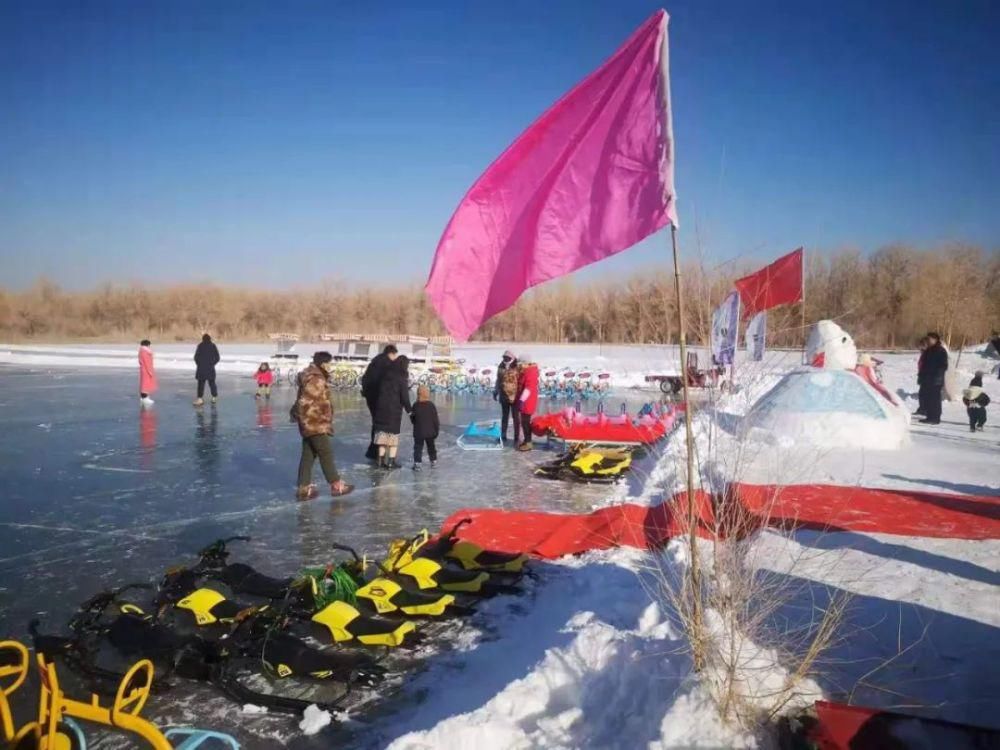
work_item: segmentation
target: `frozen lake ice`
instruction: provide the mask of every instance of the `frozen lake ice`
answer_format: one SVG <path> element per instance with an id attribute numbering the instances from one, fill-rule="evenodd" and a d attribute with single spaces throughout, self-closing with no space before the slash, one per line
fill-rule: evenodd
<path id="1" fill-rule="evenodd" d="M 539 510 L 585 511 L 609 493 L 607 487 L 555 482 L 533 477 L 533 466 L 552 455 L 545 452 L 463 452 L 454 443 L 468 421 L 494 418 L 499 410 L 489 396 L 435 395 L 442 423 L 439 466 L 415 474 L 409 468 L 411 441 L 405 420 L 400 454 L 404 468 L 388 474 L 373 471 L 362 458 L 370 434 L 367 409 L 357 393 L 336 394 L 334 446 L 339 470 L 358 488 L 348 498 L 333 500 L 324 494 L 311 503 L 296 503 L 294 489 L 300 442 L 296 426 L 288 421 L 293 389 L 277 387 L 269 402 L 255 402 L 251 377 L 221 375 L 219 405 L 193 409 L 194 379 L 181 373 L 163 372 L 154 408 L 142 411 L 137 402 L 135 372 L 122 370 L 0 368 L 0 456 L 0 635 L 24 639 L 29 619 L 41 617 L 44 631 L 61 630 L 78 604 L 96 592 L 135 581 L 155 581 L 169 566 L 193 561 L 197 551 L 220 536 L 249 535 L 253 541 L 235 548 L 233 557 L 274 575 L 292 575 L 304 565 L 329 561 L 332 541 L 381 555 L 390 539 L 440 527 L 442 520 L 460 507 L 483 506 Z M 165 697 L 153 699 L 146 712 L 160 723 L 182 721 L 235 733 L 246 747 L 271 747 L 277 739 L 299 735 L 295 722 L 287 718 L 254 718 L 240 714 L 237 707 L 207 690 L 183 687 L 186 701 Z M 318 464 L 313 475 L 323 489 Z M 300 737 L 295 742 L 329 744 Z"/>

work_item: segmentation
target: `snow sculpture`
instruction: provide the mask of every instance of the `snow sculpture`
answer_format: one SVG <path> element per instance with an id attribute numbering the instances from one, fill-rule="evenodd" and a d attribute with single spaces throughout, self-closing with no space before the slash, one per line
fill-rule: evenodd
<path id="1" fill-rule="evenodd" d="M 806 362 L 812 366 L 828 369 L 840 369 L 853 370 L 858 363 L 858 354 L 853 338 L 836 323 L 829 320 L 822 320 L 815 325 L 809 335 L 806 347 L 807 353 Z"/>
<path id="2" fill-rule="evenodd" d="M 842 369 L 821 369 L 802 367 L 788 373 L 751 408 L 746 417 L 748 427 L 766 432 L 779 443 L 807 443 L 826 448 L 863 448 L 879 450 L 898 450 L 909 443 L 909 414 L 883 397 L 853 371 Z"/>

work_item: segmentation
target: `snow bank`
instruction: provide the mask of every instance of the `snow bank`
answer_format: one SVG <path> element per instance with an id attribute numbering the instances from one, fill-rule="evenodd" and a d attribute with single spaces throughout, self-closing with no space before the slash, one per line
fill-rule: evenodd
<path id="1" fill-rule="evenodd" d="M 432 690 L 436 700 L 407 717 L 399 717 L 387 738 L 391 750 L 421 750 L 444 747 L 466 747 L 478 750 L 508 750 L 522 748 L 753 747 L 754 739 L 719 723 L 691 673 L 683 640 L 652 601 L 638 571 L 650 564 L 646 555 L 637 551 L 617 550 L 564 559 L 545 566 L 531 605 L 518 608 L 520 616 L 498 613 L 499 638 L 462 655 L 458 665 L 437 664 L 415 680 L 408 691 Z M 489 607 L 500 606 L 504 600 L 494 600 Z"/>

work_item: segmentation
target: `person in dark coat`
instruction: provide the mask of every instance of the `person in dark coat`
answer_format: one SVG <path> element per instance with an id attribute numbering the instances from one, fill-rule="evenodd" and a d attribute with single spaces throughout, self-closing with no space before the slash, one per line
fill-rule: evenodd
<path id="1" fill-rule="evenodd" d="M 410 417 L 413 424 L 414 452 L 413 470 L 420 471 L 424 446 L 426 446 L 432 468 L 436 464 L 437 454 L 435 441 L 439 434 L 440 426 L 438 414 L 435 406 L 431 399 L 430 389 L 422 384 L 417 391 L 417 402 L 413 407 Z"/>
<path id="2" fill-rule="evenodd" d="M 518 369 L 518 363 L 514 354 L 509 350 L 504 352 L 502 359 L 497 368 L 497 376 L 493 393 L 493 397 L 501 406 L 502 437 L 505 444 L 508 440 L 508 427 L 513 407 L 515 424 L 519 418 L 516 408 L 515 401 L 517 393 Z"/>
<path id="3" fill-rule="evenodd" d="M 924 401 L 924 392 L 921 388 L 923 381 L 922 372 L 924 359 L 927 347 L 927 339 L 922 337 L 918 343 L 919 354 L 917 366 L 918 402 L 918 407 L 914 414 L 916 416 L 926 416 L 926 411 Z"/>
<path id="4" fill-rule="evenodd" d="M 388 343 L 381 353 L 371 360 L 361 378 L 361 391 L 367 405 L 372 421 L 370 443 L 365 457 L 372 461 L 378 458 L 378 450 L 375 444 L 375 419 L 376 407 L 380 391 L 381 382 L 387 368 L 396 358 L 398 354 L 397 346 Z"/>
<path id="5" fill-rule="evenodd" d="M 216 382 L 216 366 L 220 360 L 220 355 L 217 347 L 213 342 L 210 335 L 205 333 L 197 347 L 194 356 L 196 366 L 197 396 L 194 403 L 197 407 L 204 403 L 203 399 L 206 381 L 209 386 L 213 405 L 217 401 L 218 393 Z"/>
<path id="6" fill-rule="evenodd" d="M 990 402 L 990 398 L 982 389 L 983 371 L 977 371 L 971 381 L 968 388 L 963 391 L 963 402 L 966 407 L 970 425 L 970 432 L 983 431 L 987 419 L 987 412 L 986 408 Z"/>
<path id="7" fill-rule="evenodd" d="M 925 418 L 919 421 L 928 424 L 940 424 L 942 405 L 942 393 L 945 381 L 945 374 L 949 365 L 947 352 L 941 343 L 940 336 L 933 332 L 927 335 L 928 346 L 924 354 L 920 374 L 920 388 L 921 400 L 925 409 Z"/>
<path id="8" fill-rule="evenodd" d="M 409 394 L 408 357 L 398 356 L 388 364 L 382 376 L 374 412 L 373 425 L 375 430 L 374 442 L 377 447 L 378 464 L 382 468 L 393 469 L 398 467 L 396 460 L 403 411 L 410 413 L 412 409 Z"/>

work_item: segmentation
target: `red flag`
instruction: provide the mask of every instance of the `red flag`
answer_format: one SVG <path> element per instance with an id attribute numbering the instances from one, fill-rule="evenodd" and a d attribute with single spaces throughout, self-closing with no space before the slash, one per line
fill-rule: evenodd
<path id="1" fill-rule="evenodd" d="M 759 313 L 781 305 L 797 302 L 803 300 L 803 248 L 800 247 L 751 275 L 739 279 L 734 284 L 740 295 L 744 319 Z"/>

